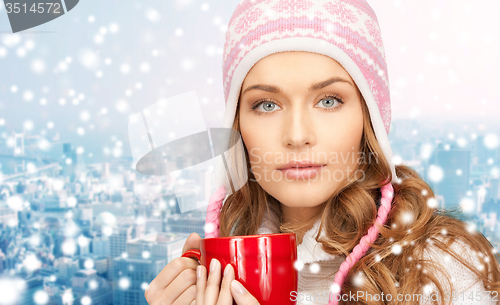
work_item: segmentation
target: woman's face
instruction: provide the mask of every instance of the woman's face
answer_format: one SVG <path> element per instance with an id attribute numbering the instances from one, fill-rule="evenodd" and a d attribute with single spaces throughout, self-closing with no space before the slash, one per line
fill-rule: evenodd
<path id="1" fill-rule="evenodd" d="M 363 129 L 363 117 L 360 93 L 349 74 L 339 63 L 327 56 L 309 52 L 294 52 L 275 53 L 262 59 L 254 65 L 247 75 L 243 83 L 239 103 L 240 131 L 249 156 L 252 171 L 257 181 L 263 189 L 287 207 L 315 207 L 326 201 L 336 190 L 341 182 L 356 171 Z M 312 170 L 282 170 L 289 162 L 307 160 L 320 165 Z"/>

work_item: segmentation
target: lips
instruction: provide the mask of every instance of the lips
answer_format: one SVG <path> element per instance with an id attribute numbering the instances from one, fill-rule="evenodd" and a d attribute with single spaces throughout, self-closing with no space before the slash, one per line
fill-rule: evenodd
<path id="1" fill-rule="evenodd" d="M 307 167 L 290 167 L 280 170 L 288 180 L 296 180 L 311 179 L 315 177 L 322 171 L 323 167 L 324 166 L 311 166 Z"/>
<path id="2" fill-rule="evenodd" d="M 324 166 L 326 164 L 324 164 L 313 162 L 309 160 L 294 160 L 290 162 L 279 168 L 279 170 L 294 169 L 312 168 L 316 168 Z"/>
<path id="3" fill-rule="evenodd" d="M 309 160 L 302 160 L 298 161 L 294 160 L 284 165 L 280 168 L 278 170 L 282 172 L 287 179 L 293 180 L 297 180 L 310 179 L 316 177 L 322 170 L 322 169 L 326 164 L 317 163 Z"/>

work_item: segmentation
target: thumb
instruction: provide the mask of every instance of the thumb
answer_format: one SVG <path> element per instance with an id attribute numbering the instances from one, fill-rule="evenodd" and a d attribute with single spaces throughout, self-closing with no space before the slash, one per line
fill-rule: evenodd
<path id="1" fill-rule="evenodd" d="M 187 250 L 192 249 L 200 249 L 200 243 L 201 237 L 196 233 L 191 233 L 186 240 L 182 250 L 182 254 L 184 254 Z"/>

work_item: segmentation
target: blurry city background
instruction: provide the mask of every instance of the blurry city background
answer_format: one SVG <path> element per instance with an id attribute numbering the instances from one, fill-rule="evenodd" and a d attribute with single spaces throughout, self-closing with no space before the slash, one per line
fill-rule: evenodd
<path id="1" fill-rule="evenodd" d="M 3 3 L 0 10 L 0 304 L 145 304 L 144 291 L 150 282 L 169 261 L 180 256 L 185 239 L 194 231 L 204 238 L 205 207 L 181 214 L 168 176 L 143 176 L 133 168 L 127 132 L 129 116 L 161 100 L 192 90 L 196 91 L 207 127 L 220 127 L 224 111 L 222 84 L 222 50 L 227 23 L 238 1 L 154 0 L 146 2 L 108 0 L 104 1 L 82 1 L 66 15 L 38 27 L 12 35 Z M 374 0 L 369 2 L 377 13 L 386 49 L 393 109 L 390 139 L 396 163 L 411 166 L 429 183 L 436 195 L 436 204 L 441 207 L 459 210 L 469 229 L 482 232 L 499 251 L 500 173 L 500 93 L 497 89 L 500 46 L 493 29 L 500 28 L 500 2 L 438 1 L 425 0 L 416 2 Z M 203 181 L 204 177 L 183 177 L 188 187 L 193 179 Z M 200 186 L 203 192 L 213 187 L 206 183 Z"/>

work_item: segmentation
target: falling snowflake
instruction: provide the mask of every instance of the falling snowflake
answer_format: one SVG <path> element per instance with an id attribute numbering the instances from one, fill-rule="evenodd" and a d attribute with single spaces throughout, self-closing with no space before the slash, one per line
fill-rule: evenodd
<path id="1" fill-rule="evenodd" d="M 75 254 L 77 247 L 76 248 L 76 244 L 73 239 L 69 239 L 65 241 L 64 241 L 62 245 L 62 252 L 66 255 L 71 256 Z"/>
<path id="2" fill-rule="evenodd" d="M 72 303 L 74 299 L 73 297 L 72 290 L 70 289 L 66 289 L 62 295 L 62 300 L 64 304 L 68 304 Z"/>
<path id="3" fill-rule="evenodd" d="M 88 296 L 83 296 L 80 301 L 82 305 L 90 305 L 92 303 L 92 299 Z"/>
<path id="4" fill-rule="evenodd" d="M 126 277 L 121 277 L 118 282 L 118 287 L 119 285 L 120 289 L 125 290 L 129 289 L 131 284 L 130 279 Z"/>
<path id="5" fill-rule="evenodd" d="M 477 233 L 477 228 L 475 224 L 471 222 L 468 222 L 464 225 L 466 226 L 466 230 L 470 233 L 473 234 Z"/>
<path id="6" fill-rule="evenodd" d="M 398 244 L 393 244 L 391 248 L 391 252 L 396 255 L 400 254 L 402 251 L 402 246 Z"/>
<path id="7" fill-rule="evenodd" d="M 463 198 L 460 202 L 460 207 L 464 213 L 470 213 L 474 211 L 475 206 L 475 202 L 470 198 Z"/>
<path id="8" fill-rule="evenodd" d="M 431 293 L 432 293 L 433 289 L 432 285 L 431 284 L 427 284 L 423 286 L 423 290 L 424 294 L 428 294 L 427 295 Z"/>
<path id="9" fill-rule="evenodd" d="M 23 262 L 23 265 L 27 270 L 32 271 L 36 270 L 40 268 L 41 268 L 41 261 L 39 261 L 35 254 L 31 253 L 27 255 Z"/>
<path id="10" fill-rule="evenodd" d="M 156 10 L 152 8 L 149 8 L 145 10 L 145 15 L 148 20 L 154 23 L 157 23 L 161 18 L 160 13 Z"/>
<path id="11" fill-rule="evenodd" d="M 409 224 L 413 223 L 413 222 L 415 218 L 413 213 L 409 211 L 405 211 L 400 214 L 401 221 L 405 224 Z"/>
<path id="12" fill-rule="evenodd" d="M 77 240 L 79 246 L 83 248 L 88 246 L 90 243 L 90 239 L 82 235 L 80 235 Z"/>
<path id="13" fill-rule="evenodd" d="M 438 205 L 438 201 L 434 198 L 430 198 L 427 200 L 427 204 L 429 208 L 436 208 Z"/>
<path id="14" fill-rule="evenodd" d="M 207 233 L 211 233 L 215 231 L 216 229 L 216 228 L 215 224 L 211 223 L 209 223 L 207 222 L 204 227 L 204 231 Z"/>
<path id="15" fill-rule="evenodd" d="M 131 69 L 129 64 L 125 63 L 120 66 L 120 70 L 123 74 L 127 74 L 129 73 Z"/>
<path id="16" fill-rule="evenodd" d="M 113 23 L 111 24 L 110 24 L 109 28 L 111 33 L 117 33 L 119 29 L 119 28 L 118 24 L 114 23 Z"/>
<path id="17" fill-rule="evenodd" d="M 68 208 L 71 208 L 76 207 L 77 201 L 77 199 L 73 196 L 71 196 L 67 198 L 66 203 Z"/>
<path id="18" fill-rule="evenodd" d="M 337 283 L 333 283 L 331 286 L 330 291 L 334 293 L 339 293 L 340 291 L 340 287 Z"/>
<path id="19" fill-rule="evenodd" d="M 19 196 L 12 196 L 7 199 L 7 204 L 12 210 L 21 211 L 23 208 L 23 201 L 21 197 Z"/>
<path id="20" fill-rule="evenodd" d="M 45 70 L 46 66 L 44 61 L 40 59 L 36 59 L 32 61 L 31 66 L 32 71 L 37 74 L 42 74 Z M 1 58 L 1 53 L 0 56 Z"/>
<path id="21" fill-rule="evenodd" d="M 84 263 L 84 267 L 87 269 L 93 269 L 94 267 L 94 261 L 92 259 L 88 258 L 87 258 Z"/>
<path id="22" fill-rule="evenodd" d="M 320 271 L 320 267 L 319 264 L 315 263 L 312 263 L 309 268 L 309 270 L 313 273 L 317 273 Z"/>
<path id="23" fill-rule="evenodd" d="M 444 172 L 442 168 L 436 165 L 430 165 L 429 167 L 428 178 L 433 182 L 434 182 L 438 183 L 442 181 L 444 177 Z"/>
<path id="24" fill-rule="evenodd" d="M 299 271 L 301 271 L 303 269 L 304 265 L 304 263 L 302 261 L 298 260 L 297 259 L 294 263 L 294 268 Z"/>
<path id="25" fill-rule="evenodd" d="M 48 293 L 43 290 L 37 290 L 33 296 L 34 302 L 39 305 L 43 305 L 48 303 L 49 299 L 49 297 Z"/>
<path id="26" fill-rule="evenodd" d="M 353 277 L 353 283 L 356 287 L 360 287 L 364 284 L 365 280 L 364 274 L 360 271 Z"/>
<path id="27" fill-rule="evenodd" d="M 397 155 L 394 155 L 392 159 L 394 164 L 397 165 L 399 165 L 403 164 L 403 160 L 401 156 Z"/>
<path id="28" fill-rule="evenodd" d="M 498 147 L 500 142 L 499 141 L 498 137 L 496 134 L 490 133 L 491 134 L 487 134 L 484 138 L 484 144 L 486 147 L 487 148 L 492 150 L 497 148 Z"/>

